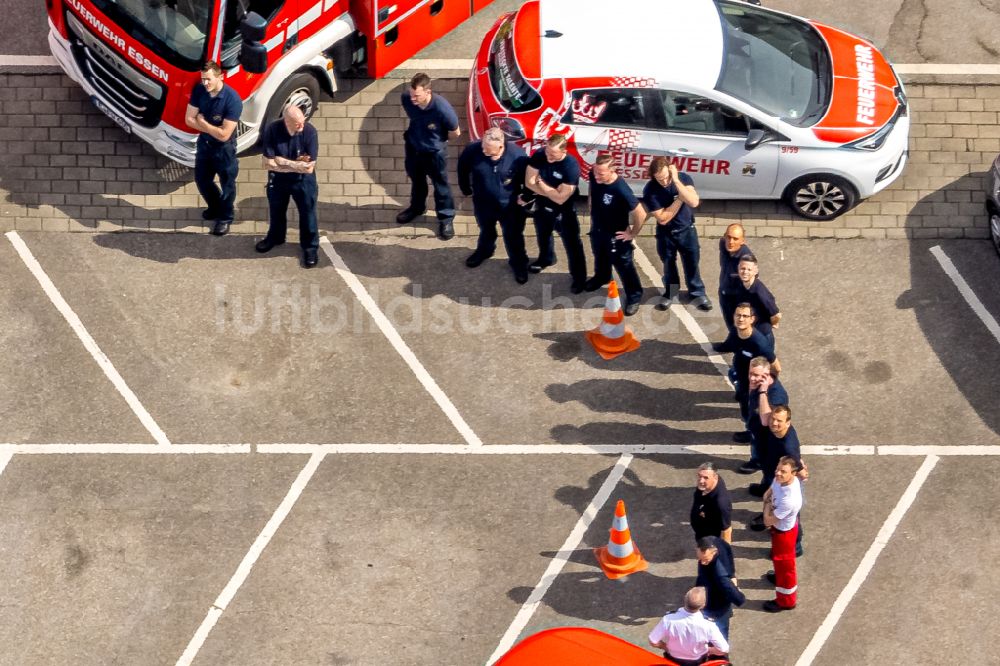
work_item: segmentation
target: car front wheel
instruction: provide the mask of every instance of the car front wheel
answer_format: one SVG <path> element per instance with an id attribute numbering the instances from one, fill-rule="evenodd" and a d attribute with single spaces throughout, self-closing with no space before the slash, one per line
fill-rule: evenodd
<path id="1" fill-rule="evenodd" d="M 858 197 L 857 192 L 851 184 L 841 177 L 825 174 L 816 174 L 797 179 L 786 188 L 783 198 L 796 214 L 807 219 L 819 221 L 832 220 L 850 209 L 856 204 Z"/>
<path id="2" fill-rule="evenodd" d="M 991 210 L 989 220 L 989 226 L 990 238 L 995 250 L 1000 254 L 1000 213 Z"/>
<path id="3" fill-rule="evenodd" d="M 317 109 L 320 92 L 319 82 L 312 74 L 305 72 L 298 72 L 283 83 L 272 97 L 266 113 L 265 124 L 281 118 L 285 107 L 293 105 L 299 107 L 308 121 Z"/>

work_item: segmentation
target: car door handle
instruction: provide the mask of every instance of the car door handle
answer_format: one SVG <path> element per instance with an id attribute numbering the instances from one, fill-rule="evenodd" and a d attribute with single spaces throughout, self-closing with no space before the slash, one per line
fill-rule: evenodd
<path id="1" fill-rule="evenodd" d="M 688 156 L 693 155 L 693 151 L 685 148 L 680 148 L 676 149 L 669 149 L 665 151 L 669 154 L 681 156 Z"/>

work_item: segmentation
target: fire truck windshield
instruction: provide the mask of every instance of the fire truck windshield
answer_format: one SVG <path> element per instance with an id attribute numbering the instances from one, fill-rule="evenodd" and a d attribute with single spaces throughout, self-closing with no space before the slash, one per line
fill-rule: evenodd
<path id="1" fill-rule="evenodd" d="M 163 57 L 189 70 L 197 69 L 205 51 L 213 0 L 92 0 L 100 10 L 118 22 L 124 30 Z"/>

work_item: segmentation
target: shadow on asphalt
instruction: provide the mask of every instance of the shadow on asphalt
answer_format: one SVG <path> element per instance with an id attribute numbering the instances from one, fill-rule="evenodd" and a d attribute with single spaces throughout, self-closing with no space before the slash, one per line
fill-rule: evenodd
<path id="1" fill-rule="evenodd" d="M 544 597 L 544 603 L 560 615 L 632 626 L 642 625 L 672 609 L 694 583 L 697 572 L 694 535 L 685 521 L 694 488 L 665 487 L 646 484 L 639 474 L 632 469 L 627 469 L 611 497 L 601 510 L 580 544 L 568 557 L 569 561 L 591 570 L 562 572 Z M 625 502 L 630 532 L 635 546 L 655 570 L 655 565 L 690 565 L 690 571 L 676 576 L 662 576 L 647 570 L 616 580 L 606 578 L 597 563 L 592 549 L 606 545 L 614 507 L 619 499 Z M 554 497 L 582 515 L 611 470 L 605 469 L 591 476 L 585 486 L 564 486 L 556 490 Z M 767 536 L 742 529 L 741 524 L 752 512 L 737 510 L 734 514 L 734 541 L 767 541 Z M 734 546 L 734 555 L 739 560 L 766 559 L 767 549 Z M 525 603 L 533 587 L 519 586 L 508 590 L 508 598 L 518 603 Z M 741 578 L 740 585 L 745 589 L 770 589 L 766 581 Z M 694 466 L 705 461 L 697 456 L 676 456 L 669 459 L 675 463 L 681 458 L 691 458 Z M 547 558 L 555 557 L 557 552 L 547 551 L 539 554 Z"/>
<path id="2" fill-rule="evenodd" d="M 985 327 L 971 312 L 968 306 L 929 249 L 939 242 L 912 240 L 911 245 L 911 288 L 899 296 L 896 302 L 897 308 L 913 310 L 921 330 L 944 368 L 968 403 L 987 427 L 1000 435 L 1000 398 L 997 390 L 996 369 L 1000 367 L 1000 348 Z M 971 203 L 978 204 L 985 202 L 986 172 L 976 172 L 962 177 L 922 199 L 913 208 L 907 227 L 914 231 L 918 231 L 922 215 L 939 214 L 951 207 L 955 207 L 971 192 Z M 949 241 L 949 247 L 960 247 L 966 244 L 987 246 L 991 259 L 997 259 L 988 240 Z M 953 250 L 949 249 L 949 257 L 959 266 L 963 257 L 950 255 Z M 984 209 L 981 228 L 987 229 L 988 219 Z"/>

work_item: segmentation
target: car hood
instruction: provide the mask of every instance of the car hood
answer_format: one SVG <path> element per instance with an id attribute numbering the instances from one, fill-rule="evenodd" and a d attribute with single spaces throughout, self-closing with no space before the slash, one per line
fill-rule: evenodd
<path id="1" fill-rule="evenodd" d="M 898 108 L 902 102 L 902 89 L 891 66 L 879 50 L 866 40 L 829 26 L 810 21 L 826 42 L 831 55 L 833 78 L 831 99 L 826 113 L 811 130 L 819 140 L 842 144 L 861 139 L 874 133 L 895 117 Z"/>

